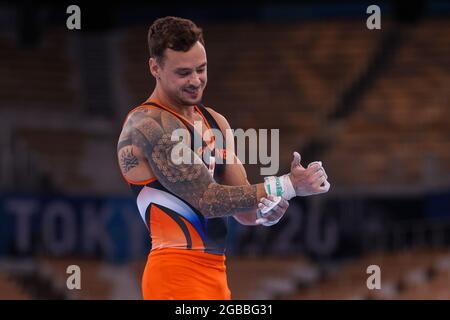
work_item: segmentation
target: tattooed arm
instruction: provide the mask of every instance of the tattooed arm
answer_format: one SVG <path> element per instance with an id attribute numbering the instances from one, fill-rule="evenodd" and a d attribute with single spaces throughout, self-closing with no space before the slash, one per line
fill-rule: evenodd
<path id="1" fill-rule="evenodd" d="M 232 161 L 226 164 L 223 176 L 221 180 L 224 184 L 232 186 L 239 186 L 250 185 L 248 180 L 246 171 L 242 163 L 236 155 L 235 152 L 234 139 L 229 139 L 227 142 L 227 157 L 232 157 Z M 247 225 L 256 225 L 257 213 L 256 215 L 257 208 L 251 208 L 253 209 L 238 212 L 233 216 L 240 224 Z M 209 107 L 207 109 L 216 121 L 224 137 L 226 136 L 226 130 L 231 130 L 231 127 L 225 117 Z"/>
<path id="2" fill-rule="evenodd" d="M 171 140 L 173 130 L 185 128 L 181 122 L 168 112 L 163 111 L 155 115 L 144 111 L 132 114 L 126 124 L 118 146 L 119 158 L 128 159 L 127 163 L 129 168 L 133 163 L 131 153 L 127 151 L 127 145 L 126 141 L 144 155 L 154 175 L 162 185 L 200 211 L 206 218 L 210 218 L 234 215 L 234 214 L 256 208 L 259 199 L 266 195 L 263 184 L 239 186 L 227 186 L 216 183 L 199 157 L 188 147 L 189 143 Z M 190 164 L 177 164 L 182 156 L 192 160 Z M 182 149 L 184 155 L 175 151 Z"/>
<path id="3" fill-rule="evenodd" d="M 126 174 L 127 173 L 132 169 L 138 166 L 139 162 L 137 158 L 133 153 L 133 149 L 130 145 L 129 147 L 125 147 L 121 153 L 120 154 L 120 158 L 119 162 L 121 166 L 122 172 Z"/>

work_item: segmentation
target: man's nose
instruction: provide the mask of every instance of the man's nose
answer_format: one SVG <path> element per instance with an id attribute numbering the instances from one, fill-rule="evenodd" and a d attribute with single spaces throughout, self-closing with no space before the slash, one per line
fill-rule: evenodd
<path id="1" fill-rule="evenodd" d="M 189 82 L 192 86 L 196 86 L 196 87 L 200 86 L 201 82 L 199 73 L 193 72 Z"/>

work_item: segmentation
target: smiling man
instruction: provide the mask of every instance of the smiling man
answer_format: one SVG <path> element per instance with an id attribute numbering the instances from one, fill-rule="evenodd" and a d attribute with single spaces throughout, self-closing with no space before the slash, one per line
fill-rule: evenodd
<path id="1" fill-rule="evenodd" d="M 227 283 L 225 261 L 225 247 L 228 219 L 232 217 L 244 225 L 273 225 L 279 221 L 288 207 L 288 200 L 295 196 L 303 196 L 327 192 L 329 187 L 326 174 L 320 163 L 304 168 L 300 163 L 300 155 L 295 153 L 290 173 L 280 177 L 266 177 L 265 183 L 251 185 L 247 179 L 244 167 L 233 152 L 225 154 L 233 161 L 223 161 L 224 154 L 216 151 L 216 138 L 211 128 L 223 133 L 231 127 L 224 117 L 212 109 L 201 105 L 203 92 L 207 84 L 207 59 L 202 32 L 192 21 L 174 17 L 165 17 L 155 21 L 149 29 L 148 40 L 150 54 L 149 68 L 156 81 L 156 86 L 148 99 L 127 115 L 118 143 L 117 154 L 122 174 L 134 193 L 139 211 L 150 233 L 151 249 L 142 279 L 143 299 L 231 299 Z M 174 130 L 186 130 L 187 141 L 173 139 Z M 180 162 L 175 147 L 179 150 L 181 144 L 184 157 L 193 160 Z M 199 137 L 203 144 L 201 148 L 195 148 L 192 143 Z M 202 133 L 198 131 L 194 122 L 201 122 Z M 233 144 L 226 150 L 234 150 Z M 220 147 L 225 148 L 224 141 Z"/>

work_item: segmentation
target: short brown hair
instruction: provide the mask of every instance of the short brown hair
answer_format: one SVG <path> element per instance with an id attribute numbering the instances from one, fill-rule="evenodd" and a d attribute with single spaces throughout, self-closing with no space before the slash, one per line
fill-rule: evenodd
<path id="1" fill-rule="evenodd" d="M 148 33 L 148 42 L 150 57 L 156 58 L 157 62 L 162 64 L 165 49 L 169 48 L 173 50 L 187 52 L 198 40 L 203 46 L 204 44 L 203 33 L 201 28 L 197 27 L 191 20 L 170 16 L 157 19 L 150 27 Z"/>

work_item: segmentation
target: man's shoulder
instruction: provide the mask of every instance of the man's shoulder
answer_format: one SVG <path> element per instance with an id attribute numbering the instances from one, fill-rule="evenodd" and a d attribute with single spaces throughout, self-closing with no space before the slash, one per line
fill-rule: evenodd
<path id="1" fill-rule="evenodd" d="M 165 110 L 155 107 L 147 105 L 140 105 L 131 110 L 128 114 L 125 120 L 124 124 L 131 126 L 135 126 L 138 124 L 144 124 L 147 122 L 155 122 L 161 125 L 164 124 L 169 124 L 176 125 L 178 128 L 181 124 L 179 119 L 171 113 Z"/>
<path id="2" fill-rule="evenodd" d="M 213 108 L 204 106 L 206 107 L 205 108 L 217 122 L 219 126 L 222 130 L 230 128 L 230 125 L 227 119 L 221 114 L 213 109 Z"/>
<path id="3" fill-rule="evenodd" d="M 144 118 L 148 117 L 150 118 L 159 117 L 161 114 L 162 109 L 155 108 L 145 105 L 139 105 L 131 110 L 128 114 L 126 118 L 126 120 L 130 120 L 138 118 Z"/>

